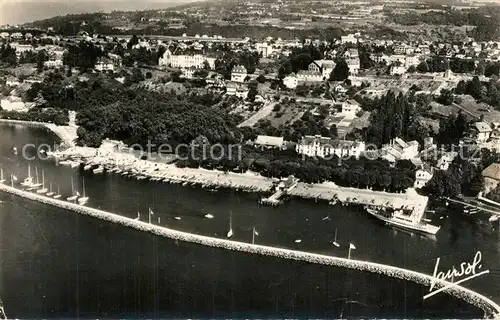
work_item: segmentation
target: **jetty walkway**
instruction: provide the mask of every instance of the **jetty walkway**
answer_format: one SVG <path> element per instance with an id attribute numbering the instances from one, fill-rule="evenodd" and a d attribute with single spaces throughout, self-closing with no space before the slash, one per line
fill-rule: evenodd
<path id="1" fill-rule="evenodd" d="M 188 233 L 136 220 L 101 210 L 82 206 L 68 202 L 21 190 L 4 184 L 0 184 L 0 191 L 16 196 L 93 217 L 157 235 L 176 240 L 218 248 L 280 258 L 353 269 L 375 273 L 415 282 L 429 287 L 434 280 L 436 284 L 436 289 L 446 287 L 443 291 L 480 308 L 485 311 L 485 316 L 489 318 L 500 319 L 500 306 L 488 298 L 474 291 L 446 281 L 435 279 L 432 276 L 417 272 L 392 266 L 363 261 L 354 260 L 305 252 L 233 241 Z"/>

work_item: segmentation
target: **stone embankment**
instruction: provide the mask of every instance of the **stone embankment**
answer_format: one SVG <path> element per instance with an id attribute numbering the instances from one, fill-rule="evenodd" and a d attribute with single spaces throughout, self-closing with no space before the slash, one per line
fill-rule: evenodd
<path id="1" fill-rule="evenodd" d="M 58 200 L 41 195 L 25 191 L 2 184 L 0 184 L 0 191 L 10 194 L 70 211 L 108 221 L 175 240 L 198 244 L 206 246 L 230 250 L 305 262 L 366 271 L 415 282 L 427 286 L 435 281 L 436 289 L 449 285 L 453 285 L 443 291 L 463 300 L 484 310 L 485 314 L 488 318 L 500 319 L 500 306 L 488 298 L 478 293 L 460 286 L 444 281 L 435 279 L 429 275 L 396 267 L 364 261 L 360 261 L 311 253 L 253 244 L 215 238 L 183 232 L 129 218 L 108 212 L 71 203 L 62 200 Z"/>

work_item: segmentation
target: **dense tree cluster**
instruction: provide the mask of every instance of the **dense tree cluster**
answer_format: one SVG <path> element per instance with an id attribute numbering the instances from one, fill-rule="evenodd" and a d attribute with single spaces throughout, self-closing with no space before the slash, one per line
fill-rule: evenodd
<path id="1" fill-rule="evenodd" d="M 372 103 L 370 109 L 373 110 L 371 116 L 370 125 L 368 132 L 367 140 L 372 143 L 379 145 L 387 143 L 392 139 L 399 137 L 406 141 L 416 140 L 420 142 L 428 135 L 429 129 L 422 124 L 418 118 L 419 115 L 415 103 L 410 102 L 407 97 L 401 93 L 397 96 L 393 91 L 389 91 L 385 96 L 375 99 Z"/>
<path id="2" fill-rule="evenodd" d="M 299 48 L 294 48 L 288 57 L 281 61 L 281 65 L 278 71 L 278 77 L 281 79 L 292 72 L 295 73 L 301 70 L 307 70 L 309 66 L 313 61 L 323 59 L 323 52 L 321 47 L 316 47 L 312 45 L 306 45 Z"/>
<path id="3" fill-rule="evenodd" d="M 453 198 L 461 195 L 475 197 L 483 188 L 484 183 L 482 175 L 482 171 L 487 167 L 493 163 L 498 163 L 500 160 L 500 154 L 491 151 L 487 149 L 483 149 L 473 158 L 479 161 L 470 161 L 474 153 L 462 150 L 457 158 L 452 163 L 447 171 L 435 171 L 433 177 L 422 191 L 428 194 L 437 197 L 448 197 Z"/>
<path id="4" fill-rule="evenodd" d="M 480 102 L 483 102 L 495 107 L 500 107 L 500 82 L 492 80 L 483 84 L 476 75 L 472 80 L 468 81 L 461 80 L 457 85 L 455 89 L 455 94 L 466 94 L 470 95 Z"/>
<path id="5" fill-rule="evenodd" d="M 238 65 L 244 66 L 249 74 L 254 73 L 259 62 L 260 57 L 258 53 L 247 50 L 236 52 L 232 51 L 226 43 L 222 52 L 222 56 L 215 61 L 215 71 L 223 75 L 227 79 L 231 79 L 231 72 L 234 67 Z"/>
<path id="6" fill-rule="evenodd" d="M 187 166 L 196 168 L 201 167 L 208 169 L 217 169 L 225 171 L 243 172 L 249 169 L 264 176 L 279 178 L 293 175 L 305 183 L 320 183 L 326 181 L 332 181 L 341 186 L 361 188 L 371 188 L 375 190 L 385 190 L 393 192 L 399 192 L 413 186 L 415 178 L 415 169 L 411 163 L 399 162 L 396 167 L 391 167 L 389 163 L 383 160 L 351 159 L 347 160 L 314 158 L 304 157 L 291 150 L 285 151 L 256 149 L 250 146 L 243 146 L 239 152 L 233 149 L 230 157 L 227 149 L 214 157 L 207 153 L 191 152 L 197 157 L 189 156 L 188 160 L 178 162 L 178 166 Z"/>
<path id="7" fill-rule="evenodd" d="M 90 70 L 94 68 L 96 63 L 98 59 L 104 55 L 104 52 L 98 47 L 88 42 L 82 41 L 77 45 L 69 46 L 68 51 L 64 54 L 63 59 L 64 65 L 81 68 L 83 70 Z"/>
<path id="8" fill-rule="evenodd" d="M 32 109 L 27 112 L 22 112 L 2 110 L 0 108 L 0 118 L 17 120 L 28 121 L 33 121 L 49 123 L 53 123 L 57 125 L 68 125 L 69 119 L 67 111 L 61 110 L 50 109 L 38 110 L 40 109 Z"/>
<path id="9" fill-rule="evenodd" d="M 0 65 L 9 66 L 13 66 L 17 65 L 17 61 L 16 50 L 8 45 L 3 44 L 0 48 Z"/>

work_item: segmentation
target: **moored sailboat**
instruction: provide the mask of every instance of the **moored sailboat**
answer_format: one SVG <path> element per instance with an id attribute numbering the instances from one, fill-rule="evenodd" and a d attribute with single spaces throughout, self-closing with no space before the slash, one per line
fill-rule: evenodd
<path id="1" fill-rule="evenodd" d="M 5 181 L 3 169 L 0 169 L 0 183 L 3 183 L 1 184 L 5 183 L 6 179 Z"/>
<path id="2" fill-rule="evenodd" d="M 46 195 L 46 196 L 50 197 L 54 196 L 55 193 L 53 191 L 53 186 L 51 181 L 50 186 L 50 187 L 49 191 L 50 190 Z"/>
<path id="3" fill-rule="evenodd" d="M 67 201 L 75 201 L 78 197 L 78 193 L 75 193 L 73 178 L 71 178 L 72 192 L 72 196 L 67 198 Z"/>
<path id="4" fill-rule="evenodd" d="M 60 189 L 59 184 L 58 186 L 58 190 L 57 194 L 53 196 L 54 199 L 58 199 L 61 198 Z"/>
<path id="5" fill-rule="evenodd" d="M 33 177 L 31 175 L 31 169 L 29 165 L 28 168 L 28 177 L 24 179 L 24 180 L 21 184 L 22 186 L 27 187 L 32 187 L 33 185 Z"/>
<path id="6" fill-rule="evenodd" d="M 230 213 L 229 229 L 229 230 L 227 234 L 227 238 L 231 238 L 233 236 L 232 223 L 232 210 Z"/>
<path id="7" fill-rule="evenodd" d="M 44 194 L 48 192 L 48 190 L 45 185 L 44 172 L 43 170 L 42 173 L 42 189 L 37 190 L 37 193 L 40 194 Z"/>
<path id="8" fill-rule="evenodd" d="M 340 247 L 339 243 L 337 241 L 337 227 L 335 230 L 335 238 L 333 242 L 333 243 L 336 247 Z"/>
<path id="9" fill-rule="evenodd" d="M 31 187 L 34 188 L 38 188 L 43 186 L 43 184 L 39 182 L 39 178 L 38 171 L 37 167 L 35 167 L 36 175 L 36 183 L 33 183 Z"/>
<path id="10" fill-rule="evenodd" d="M 84 179 L 83 180 L 83 197 L 79 198 L 78 201 L 79 205 L 84 205 L 88 202 L 89 198 L 89 197 L 86 196 L 85 190 L 85 186 Z"/>

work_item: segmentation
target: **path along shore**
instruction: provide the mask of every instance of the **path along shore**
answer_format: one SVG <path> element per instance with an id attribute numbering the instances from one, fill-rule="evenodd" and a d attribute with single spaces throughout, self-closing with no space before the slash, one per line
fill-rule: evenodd
<path id="1" fill-rule="evenodd" d="M 108 221 L 175 240 L 193 243 L 206 246 L 242 252 L 305 262 L 366 271 L 415 282 L 429 287 L 434 280 L 436 284 L 436 289 L 443 288 L 443 292 L 450 294 L 482 309 L 488 318 L 499 319 L 500 311 L 500 306 L 488 298 L 478 293 L 455 284 L 434 278 L 432 276 L 417 272 L 388 265 L 380 264 L 364 261 L 354 260 L 286 249 L 253 244 L 193 234 L 176 230 L 161 226 L 144 222 L 101 210 L 82 206 L 62 200 L 58 200 L 34 193 L 18 189 L 4 184 L 0 184 L 0 191 L 16 196 L 68 210 L 81 214 Z"/>
<path id="2" fill-rule="evenodd" d="M 112 151 L 86 147 L 78 147 L 74 144 L 77 137 L 77 127 L 74 120 L 67 126 L 59 126 L 48 123 L 0 119 L 0 123 L 43 126 L 54 132 L 69 148 L 54 154 L 58 159 L 79 158 L 81 162 L 111 168 L 117 168 L 135 175 L 167 182 L 200 184 L 209 187 L 224 187 L 256 192 L 267 192 L 272 190 L 276 180 L 264 177 L 257 173 L 249 171 L 242 173 L 224 172 L 199 168 L 180 168 L 175 165 L 139 159 L 136 155 L 129 151 L 122 151 L 116 150 Z M 417 194 L 414 189 L 408 189 L 406 193 L 391 193 L 361 189 L 340 187 L 331 182 L 327 182 L 320 184 L 308 184 L 299 182 L 296 188 L 290 191 L 290 195 L 304 198 L 329 200 L 337 200 L 344 203 L 356 203 L 366 205 L 389 206 L 396 208 L 406 207 L 413 210 L 415 220 L 420 220 L 424 214 L 428 202 L 428 198 Z"/>

